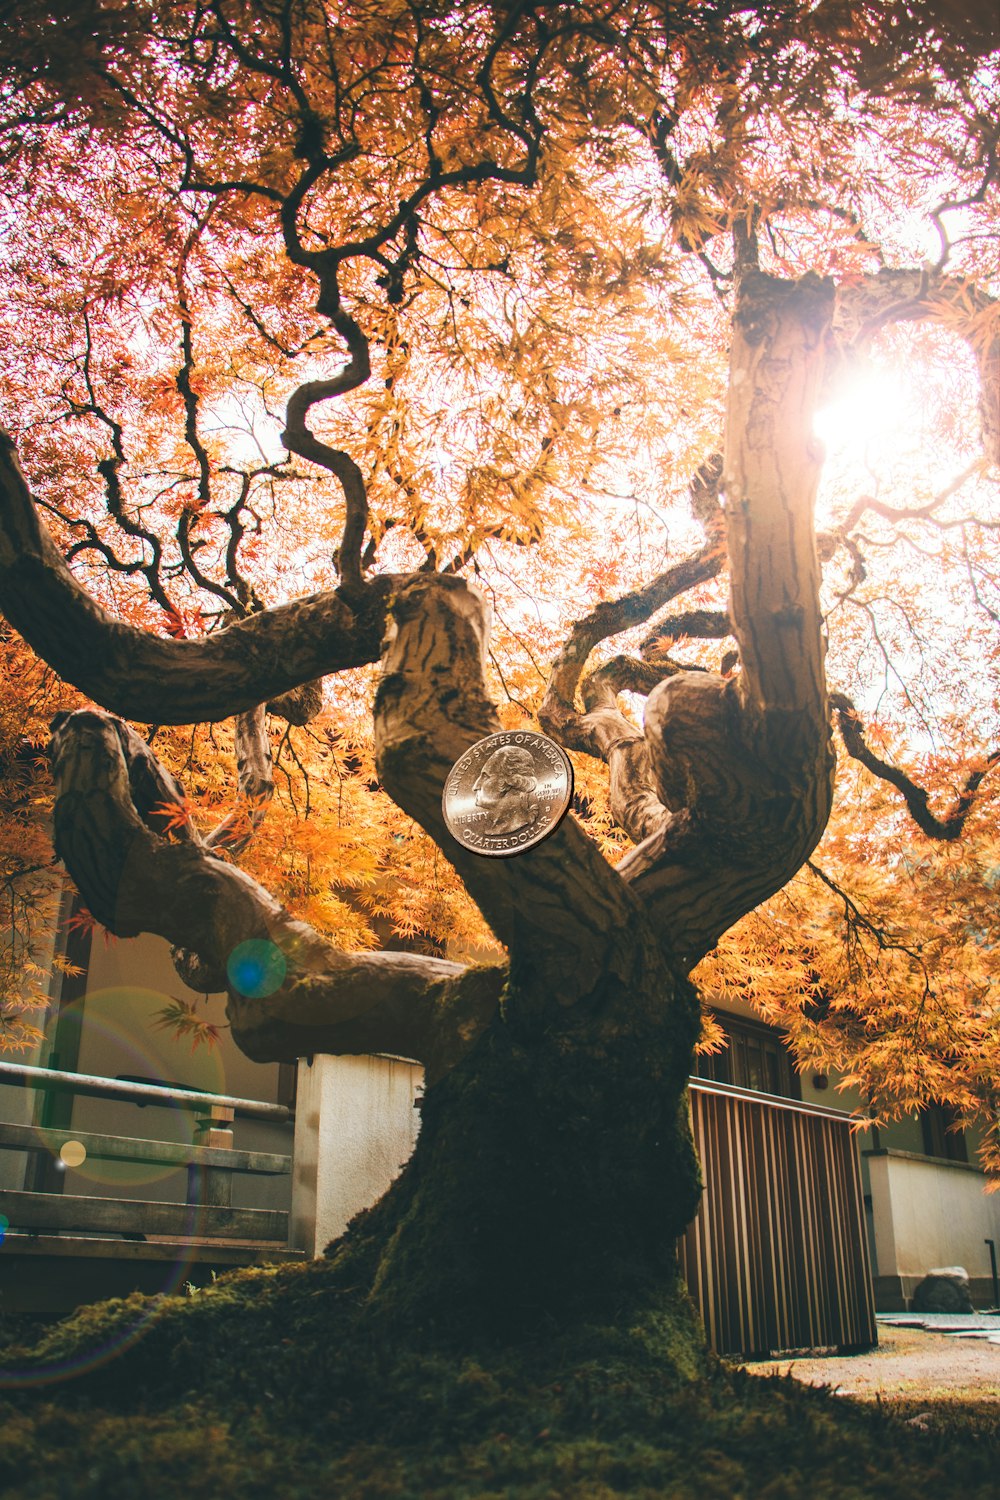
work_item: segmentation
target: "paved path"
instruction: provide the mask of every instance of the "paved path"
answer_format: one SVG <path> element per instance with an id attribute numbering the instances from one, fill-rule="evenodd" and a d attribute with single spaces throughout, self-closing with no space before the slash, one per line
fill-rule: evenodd
<path id="1" fill-rule="evenodd" d="M 920 1328 L 937 1333 L 1000 1344 L 1000 1314 L 979 1312 L 953 1314 L 935 1313 L 879 1314 L 878 1319 L 880 1330 L 890 1326 Z"/>
<path id="2" fill-rule="evenodd" d="M 893 1326 L 879 1322 L 879 1348 L 866 1354 L 785 1359 L 747 1364 L 746 1369 L 757 1374 L 789 1373 L 806 1383 L 833 1386 L 837 1392 L 867 1399 L 883 1398 L 926 1399 L 941 1401 L 986 1401 L 1000 1404 L 1000 1346 L 987 1338 L 958 1337 L 911 1326 Z"/>

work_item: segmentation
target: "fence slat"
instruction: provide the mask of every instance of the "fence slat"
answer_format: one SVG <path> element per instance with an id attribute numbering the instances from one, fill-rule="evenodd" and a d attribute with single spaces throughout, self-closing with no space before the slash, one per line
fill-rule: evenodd
<path id="1" fill-rule="evenodd" d="M 721 1354 L 763 1355 L 780 1350 L 821 1346 L 870 1347 L 876 1342 L 876 1328 L 859 1167 L 849 1116 L 692 1081 L 690 1097 L 693 1133 L 706 1176 L 706 1189 L 696 1218 L 679 1243 L 679 1262 L 693 1298 L 702 1315 L 712 1347 Z"/>
<path id="2" fill-rule="evenodd" d="M 201 1146 L 89 1132 L 6 1123 L 0 1123 L 0 1149 L 49 1150 L 55 1157 L 66 1142 L 77 1142 L 83 1145 L 89 1158 L 114 1161 L 139 1161 L 180 1166 L 195 1165 L 224 1168 L 242 1174 L 287 1175 L 291 1168 L 291 1157 L 281 1154 Z"/>
<path id="3" fill-rule="evenodd" d="M 287 1241 L 288 1213 L 280 1210 L 243 1209 L 16 1191 L 0 1191 L 0 1209 L 9 1221 L 10 1231 L 65 1230 L 159 1235 L 187 1238 L 221 1238 L 260 1241 Z"/>

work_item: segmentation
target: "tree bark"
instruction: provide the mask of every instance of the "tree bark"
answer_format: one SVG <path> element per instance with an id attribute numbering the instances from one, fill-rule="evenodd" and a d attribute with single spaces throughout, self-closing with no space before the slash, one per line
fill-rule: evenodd
<path id="1" fill-rule="evenodd" d="M 696 1210 L 701 1187 L 686 1101 L 686 1074 L 699 1023 L 697 997 L 688 983 L 664 966 L 647 976 L 645 992 L 631 991 L 639 1013 L 630 1028 L 554 1027 L 548 1035 L 523 1037 L 506 1014 L 536 1008 L 537 995 L 523 1005 L 519 986 L 511 980 L 505 995 L 505 1013 L 494 1020 L 474 1050 L 427 1094 L 415 1156 L 387 1196 L 329 1254 L 367 1265 L 371 1316 L 378 1327 L 449 1341 L 516 1338 L 572 1325 L 648 1317 L 676 1297 L 676 1239 Z M 609 979 L 606 999 L 621 1011 L 623 992 Z"/>
<path id="2" fill-rule="evenodd" d="M 691 672 L 670 676 L 647 698 L 645 732 L 656 791 L 672 817 L 622 860 L 618 870 L 663 922 L 686 966 L 693 966 L 731 924 L 785 884 L 814 849 L 830 815 L 835 764 L 830 737 L 813 509 L 823 453 L 811 428 L 823 376 L 833 312 L 833 285 L 811 275 L 791 284 L 752 271 L 744 277 L 735 320 L 723 479 L 730 573 L 729 619 L 739 648 L 740 671 L 732 678 Z"/>
<path id="3" fill-rule="evenodd" d="M 458 579 L 425 577 L 410 580 L 396 593 L 375 718 L 379 771 L 391 795 L 434 836 L 510 952 L 510 969 L 501 1009 L 472 1052 L 427 1096 L 416 1156 L 367 1229 L 379 1244 L 373 1294 L 378 1316 L 441 1331 L 477 1327 L 492 1334 L 600 1311 L 671 1285 L 675 1274 L 674 1239 L 694 1211 L 700 1186 L 685 1103 L 686 1080 L 699 1022 L 697 999 L 629 889 L 570 816 L 547 841 L 509 860 L 484 860 L 453 840 L 442 822 L 441 795 L 447 772 L 462 751 L 498 725 L 484 687 L 483 658 L 489 622 L 482 597 Z"/>
<path id="4" fill-rule="evenodd" d="M 473 968 L 412 954 L 345 954 L 295 919 L 245 872 L 211 853 L 188 822 L 170 817 L 171 810 L 183 813 L 183 791 L 133 729 L 105 714 L 83 711 L 62 717 L 55 723 L 51 754 L 57 795 L 54 816 L 56 846 L 94 917 L 120 937 L 152 931 L 177 946 L 185 979 L 228 994 L 227 1014 L 236 1044 L 255 1061 L 282 1061 L 321 1051 L 339 1053 L 398 1052 L 422 1062 L 432 1083 L 467 1051 L 495 1013 L 504 976 L 502 968 Z M 236 948 L 247 942 L 262 944 L 267 954 L 279 955 L 276 986 L 264 996 L 239 990 L 228 965 Z"/>
<path id="5" fill-rule="evenodd" d="M 381 578 L 352 591 L 349 603 L 339 591 L 317 594 L 249 616 L 212 635 L 195 639 L 162 638 L 116 620 L 77 582 L 40 520 L 8 436 L 0 431 L 0 609 L 34 649 L 59 675 L 101 706 L 135 721 L 162 724 L 185 724 L 233 717 L 332 672 L 378 661 L 391 578 Z M 290 713 L 305 711 L 301 697 L 288 703 Z"/>
<path id="6" fill-rule="evenodd" d="M 488 861 L 459 845 L 445 827 L 441 804 L 444 781 L 456 759 L 476 741 L 500 727 L 485 687 L 484 662 L 489 623 L 484 598 L 461 579 L 419 574 L 397 589 L 375 708 L 376 753 L 380 778 L 394 800 L 429 833 L 456 869 L 500 941 L 509 949 L 513 977 L 527 976 L 531 983 L 518 985 L 520 1006 L 536 995 L 543 1010 L 530 1024 L 545 1027 L 557 1013 L 579 1004 L 585 1007 L 608 971 L 628 975 L 633 967 L 632 944 L 626 933 L 640 910 L 592 841 L 570 815 L 545 842 L 514 858 Z"/>

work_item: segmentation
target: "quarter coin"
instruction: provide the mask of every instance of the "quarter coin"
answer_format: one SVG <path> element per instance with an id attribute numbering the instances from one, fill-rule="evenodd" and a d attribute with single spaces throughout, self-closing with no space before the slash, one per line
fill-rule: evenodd
<path id="1" fill-rule="evenodd" d="M 474 853 L 493 857 L 511 857 L 536 845 L 553 833 L 567 812 L 573 794 L 573 773 L 570 761 L 561 747 L 544 735 L 528 731 L 511 731 L 492 734 L 474 744 L 457 760 L 446 778 L 442 801 L 445 822 L 454 839 Z"/>

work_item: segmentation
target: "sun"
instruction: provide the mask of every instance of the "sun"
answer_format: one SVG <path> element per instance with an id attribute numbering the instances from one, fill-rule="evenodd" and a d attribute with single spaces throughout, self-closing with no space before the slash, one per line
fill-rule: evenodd
<path id="1" fill-rule="evenodd" d="M 814 420 L 814 431 L 824 444 L 828 461 L 836 465 L 877 472 L 887 457 L 903 443 L 911 430 L 913 414 L 903 372 L 889 368 L 863 371 L 840 384 L 834 397 L 817 410 Z"/>
<path id="2" fill-rule="evenodd" d="M 897 508 L 926 505 L 965 472 L 982 451 L 978 369 L 969 342 L 947 327 L 902 325 L 880 336 L 880 347 L 848 356 L 851 362 L 841 366 L 814 419 L 814 430 L 825 451 L 818 509 L 820 524 L 833 524 L 837 516 L 863 496 L 872 496 Z"/>
<path id="3" fill-rule="evenodd" d="M 814 431 L 823 448 L 823 468 L 816 508 L 816 521 L 820 528 L 836 527 L 845 513 L 863 495 L 892 504 L 911 503 L 917 492 L 928 499 L 942 464 L 951 468 L 954 456 L 948 443 L 934 443 L 934 423 L 927 420 L 935 386 L 935 371 L 898 357 L 878 364 L 867 363 L 840 377 L 831 396 L 819 407 L 814 418 Z"/>

